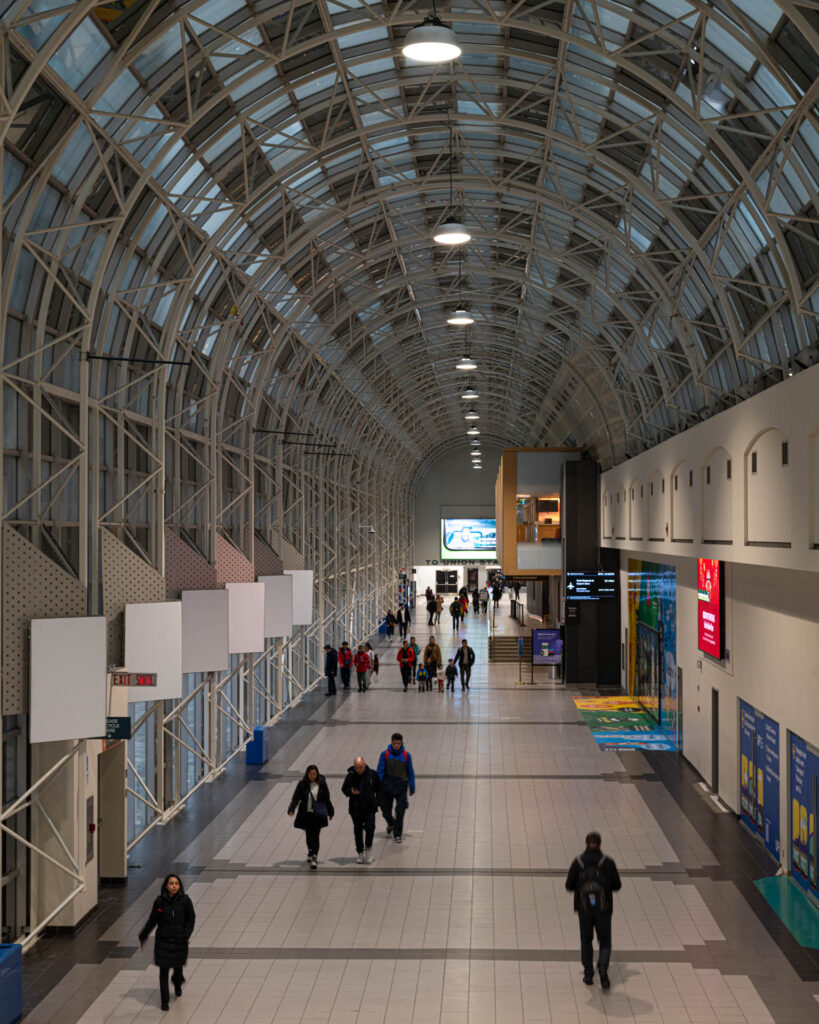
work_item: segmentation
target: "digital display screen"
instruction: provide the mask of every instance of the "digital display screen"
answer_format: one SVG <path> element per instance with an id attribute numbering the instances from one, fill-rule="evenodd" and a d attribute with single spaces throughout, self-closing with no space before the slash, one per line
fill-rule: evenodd
<path id="1" fill-rule="evenodd" d="M 724 659 L 724 590 L 723 585 L 724 563 L 714 559 L 698 559 L 698 646 L 701 651 L 719 660 Z"/>
<path id="2" fill-rule="evenodd" d="M 566 571 L 566 600 L 572 602 L 578 601 L 608 599 L 616 597 L 616 573 L 612 571 L 586 572 Z"/>
<path id="3" fill-rule="evenodd" d="M 496 519 L 453 518 L 442 520 L 442 531 L 441 554 L 442 560 L 462 560 L 466 557 L 494 560 L 496 556 Z"/>
<path id="4" fill-rule="evenodd" d="M 562 641 L 560 629 L 532 629 L 532 665 L 541 665 L 562 664 Z"/>

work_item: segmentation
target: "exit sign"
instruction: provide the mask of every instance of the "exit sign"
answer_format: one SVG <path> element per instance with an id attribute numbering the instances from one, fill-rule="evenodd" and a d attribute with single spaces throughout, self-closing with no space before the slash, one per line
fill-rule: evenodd
<path id="1" fill-rule="evenodd" d="M 152 687 L 157 685 L 157 677 L 156 673 L 133 673 L 125 671 L 115 671 L 110 674 L 111 685 L 119 687 Z"/>

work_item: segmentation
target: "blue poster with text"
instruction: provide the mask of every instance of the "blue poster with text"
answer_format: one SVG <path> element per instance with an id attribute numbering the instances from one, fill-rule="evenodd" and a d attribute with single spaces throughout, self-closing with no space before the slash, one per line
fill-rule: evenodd
<path id="1" fill-rule="evenodd" d="M 779 861 L 780 855 L 780 777 L 779 724 L 740 699 L 740 819 L 753 834 L 759 837 L 772 855 Z"/>

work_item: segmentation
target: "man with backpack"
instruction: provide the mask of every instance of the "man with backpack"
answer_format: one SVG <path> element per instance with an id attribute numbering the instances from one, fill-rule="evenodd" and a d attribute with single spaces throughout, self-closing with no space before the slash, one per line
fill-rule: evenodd
<path id="1" fill-rule="evenodd" d="M 461 601 L 456 597 L 451 603 L 449 609 L 452 618 L 454 631 L 458 629 L 461 615 Z"/>
<path id="2" fill-rule="evenodd" d="M 408 806 L 407 789 L 412 796 L 415 792 L 415 778 L 411 756 L 404 746 L 402 735 L 397 732 L 392 735 L 390 746 L 380 754 L 377 773 L 383 785 L 382 802 L 382 812 L 387 825 L 387 835 L 392 834 L 396 843 L 402 842 L 404 816 Z M 395 812 L 393 817 L 393 801 L 395 805 Z"/>
<path id="3" fill-rule="evenodd" d="M 613 901 L 613 893 L 621 889 L 621 881 L 615 862 L 601 851 L 601 835 L 591 831 L 586 837 L 586 849 L 571 864 L 566 881 L 566 889 L 574 893 L 574 909 L 579 917 L 581 948 L 581 960 L 584 970 L 583 980 L 586 985 L 592 985 L 594 978 L 593 949 L 593 936 L 596 931 L 599 949 L 598 966 L 601 988 L 610 989 L 608 970 L 611 953 L 611 936 Z"/>

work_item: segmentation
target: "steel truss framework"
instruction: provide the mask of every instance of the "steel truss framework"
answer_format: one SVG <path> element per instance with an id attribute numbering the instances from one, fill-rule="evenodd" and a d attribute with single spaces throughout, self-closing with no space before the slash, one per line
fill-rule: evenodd
<path id="1" fill-rule="evenodd" d="M 131 771 L 134 841 L 237 753 L 248 726 L 273 719 L 319 674 L 322 639 L 367 636 L 409 551 L 411 494 L 423 467 L 464 440 L 455 359 L 467 344 L 478 362 L 482 436 L 502 445 L 583 443 L 607 466 L 812 363 L 817 355 L 819 217 L 816 206 L 819 23 L 811 0 L 623 3 L 606 0 L 452 0 L 437 7 L 463 43 L 463 58 L 442 67 L 409 66 L 399 55 L 401 39 L 428 12 L 426 2 L 364 0 L 0 1 L 0 158 L 3 164 L 3 517 L 87 587 L 90 612 L 101 610 L 100 531 L 109 530 L 161 570 L 166 523 L 212 560 L 220 533 L 252 560 L 257 540 L 298 554 L 317 571 L 316 623 L 295 637 L 217 677 L 191 677 L 182 702 L 144 709 Z M 468 223 L 474 239 L 460 258 L 430 243 L 434 226 L 454 211 Z M 443 324 L 462 295 L 477 320 L 467 336 Z M 25 735 L 25 716 L 16 716 L 3 735 Z M 30 785 L 21 769 L 11 789 L 22 796 Z"/>

